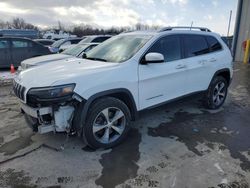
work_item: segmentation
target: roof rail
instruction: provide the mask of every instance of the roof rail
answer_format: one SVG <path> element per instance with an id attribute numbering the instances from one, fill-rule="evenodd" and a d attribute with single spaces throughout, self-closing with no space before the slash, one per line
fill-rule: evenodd
<path id="1" fill-rule="evenodd" d="M 211 32 L 211 30 L 207 28 L 203 27 L 196 27 L 182 26 L 176 26 L 174 27 L 165 27 L 159 30 L 159 32 L 168 31 L 170 31 L 176 29 L 181 29 L 194 30 L 198 30 L 206 32 Z"/>

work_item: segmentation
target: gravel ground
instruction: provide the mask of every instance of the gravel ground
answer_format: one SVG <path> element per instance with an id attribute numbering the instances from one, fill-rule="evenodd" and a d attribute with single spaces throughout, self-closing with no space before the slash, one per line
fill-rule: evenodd
<path id="1" fill-rule="evenodd" d="M 139 121 L 133 122 L 133 127 L 126 141 L 117 147 L 107 150 L 98 150 L 94 151 L 85 146 L 81 140 L 76 137 L 67 138 L 65 134 L 49 134 L 41 135 L 35 134 L 28 128 L 20 111 L 17 98 L 12 93 L 11 86 L 0 86 L 0 187 L 54 187 L 100 187 L 109 188 L 118 187 L 122 188 L 139 187 L 188 188 L 232 188 L 248 188 L 250 184 L 250 77 L 250 66 L 237 64 L 234 71 L 234 79 L 229 91 L 229 95 L 223 108 L 216 111 L 210 111 L 203 108 L 199 99 L 194 97 L 170 104 L 151 110 L 141 112 Z"/>

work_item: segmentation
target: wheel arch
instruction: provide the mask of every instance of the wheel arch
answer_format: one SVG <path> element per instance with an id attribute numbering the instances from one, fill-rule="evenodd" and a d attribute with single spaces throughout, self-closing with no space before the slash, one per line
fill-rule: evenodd
<path id="1" fill-rule="evenodd" d="M 76 112 L 76 117 L 74 118 L 75 120 L 73 123 L 74 128 L 79 132 L 80 131 L 82 127 L 86 122 L 87 117 L 90 106 L 97 100 L 101 98 L 108 97 L 113 97 L 118 99 L 125 103 L 128 107 L 131 113 L 131 116 L 132 120 L 136 120 L 138 117 L 138 112 L 134 98 L 131 92 L 127 89 L 123 88 L 118 88 L 120 89 L 113 89 L 100 92 L 93 95 L 86 100 L 83 100 L 78 109 Z"/>
<path id="2" fill-rule="evenodd" d="M 217 76 L 221 76 L 225 78 L 228 84 L 228 86 L 231 82 L 231 78 L 230 69 L 228 68 L 224 68 L 222 69 L 221 69 L 215 72 L 214 75 L 211 80 L 209 85 L 210 85 L 213 79 Z"/>

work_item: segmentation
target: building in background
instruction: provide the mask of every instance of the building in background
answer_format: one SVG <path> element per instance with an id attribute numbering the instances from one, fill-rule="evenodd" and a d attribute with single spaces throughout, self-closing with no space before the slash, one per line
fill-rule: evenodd
<path id="1" fill-rule="evenodd" d="M 243 46 L 243 42 L 248 39 L 250 39 L 250 0 L 238 0 L 238 4 L 236 20 L 234 33 L 234 37 L 232 51 L 233 51 L 234 61 L 243 61 L 244 53 Z"/>

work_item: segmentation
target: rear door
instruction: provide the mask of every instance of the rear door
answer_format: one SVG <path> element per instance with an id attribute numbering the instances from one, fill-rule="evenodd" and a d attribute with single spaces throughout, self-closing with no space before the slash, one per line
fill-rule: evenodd
<path id="1" fill-rule="evenodd" d="M 13 39 L 15 38 L 11 39 L 11 55 L 12 61 L 15 67 L 19 66 L 21 62 L 22 61 L 30 57 L 30 52 L 29 41 L 24 39 Z"/>
<path id="2" fill-rule="evenodd" d="M 208 62 L 210 59 L 209 48 L 208 44 L 204 35 L 188 34 L 183 36 L 184 54 L 187 67 L 187 84 L 188 93 L 191 93 L 199 91 L 206 90 L 212 77 L 213 71 L 210 66 Z"/>
<path id="3" fill-rule="evenodd" d="M 0 68 L 5 68 L 9 67 L 12 62 L 11 63 L 10 47 L 10 43 L 9 39 L 3 39 L 5 38 L 1 39 L 0 40 Z"/>

